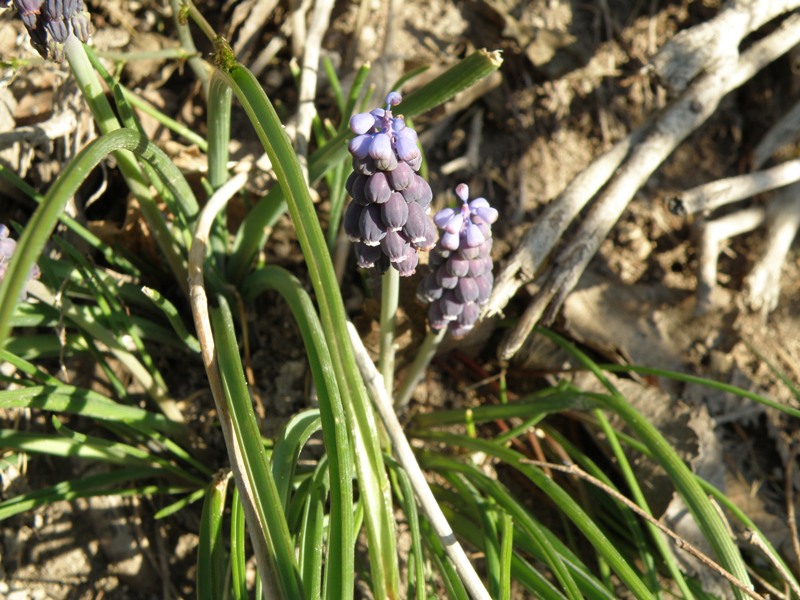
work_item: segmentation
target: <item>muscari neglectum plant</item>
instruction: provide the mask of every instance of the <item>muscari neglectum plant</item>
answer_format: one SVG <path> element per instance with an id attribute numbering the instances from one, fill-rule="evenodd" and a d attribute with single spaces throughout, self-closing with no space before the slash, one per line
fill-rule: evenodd
<path id="1" fill-rule="evenodd" d="M 531 463 L 531 457 L 577 464 L 608 487 L 624 485 L 642 514 L 649 510 L 629 466 L 629 454 L 659 463 L 681 494 L 723 569 L 744 586 L 730 589 L 743 598 L 749 581 L 742 557 L 709 494 L 758 537 L 757 527 L 723 495 L 691 473 L 665 439 L 632 408 L 605 374 L 620 367 L 600 367 L 558 336 L 551 336 L 603 385 L 604 393 L 580 391 L 568 381 L 519 400 L 417 415 L 405 433 L 393 417 L 381 412 L 387 431 L 431 443 L 436 452 L 393 442 L 398 462 L 388 455 L 350 344 L 343 301 L 328 249 L 339 228 L 325 236 L 308 188 L 327 183 L 332 197 L 345 187 L 354 201 L 331 217 L 354 242 L 357 265 L 383 274 L 381 330 L 390 332 L 396 309 L 395 278 L 428 268 L 417 291 L 428 304 L 430 333 L 418 354 L 420 374 L 443 335 L 464 336 L 473 327 L 492 285 L 491 229 L 498 212 L 462 185 L 456 188 L 459 205 L 428 216 L 434 193 L 419 172 L 424 157 L 409 119 L 436 107 L 500 67 L 499 54 L 479 50 L 411 94 L 389 93 L 384 108 L 369 110 L 365 65 L 348 91 L 328 64 L 339 124 L 319 124 L 305 174 L 267 94 L 191 3 L 172 2 L 185 57 L 189 55 L 207 93 L 209 134 L 205 140 L 137 97 L 109 74 L 85 42 L 91 30 L 82 0 L 13 0 L 35 47 L 48 60 L 66 58 L 102 133 L 68 163 L 44 195 L 39 195 L 0 163 L 0 174 L 38 204 L 17 241 L 0 224 L 0 359 L 10 367 L 1 373 L 0 408 L 53 414 L 52 428 L 26 432 L 0 427 L 3 469 L 30 454 L 107 462 L 109 470 L 0 500 L 0 521 L 55 501 L 107 494 L 148 496 L 160 504 L 159 519 L 203 499 L 197 556 L 197 596 L 202 599 L 249 598 L 248 558 L 257 558 L 256 594 L 274 598 L 354 598 L 358 579 L 377 598 L 510 598 L 514 588 L 525 596 L 558 599 L 634 597 L 705 597 L 697 582 L 684 574 L 660 532 L 599 487 L 576 486 Z M 265 439 L 255 416 L 242 361 L 245 320 L 234 319 L 229 306 L 257 313 L 254 301 L 267 293 L 271 302 L 285 300 L 302 336 L 316 390 L 316 406 L 292 415 L 280 435 Z M 89 172 L 111 153 L 140 209 L 168 269 L 122 253 L 101 241 L 62 210 Z M 273 165 L 278 184 L 256 202 L 238 231 L 228 232 L 219 213 L 244 180 L 227 172 L 231 91 L 241 103 Z M 208 457 L 157 367 L 166 353 L 181 356 L 181 369 L 205 369 L 227 457 Z M 170 130 L 193 141 L 209 158 L 208 198 L 201 204 L 176 166 L 140 132 L 136 110 L 145 110 Z M 545 421 L 548 414 L 576 410 L 612 444 L 620 473 L 613 478 Z M 277 216 L 288 210 L 297 234 L 314 300 L 301 280 L 279 267 L 255 261 Z M 65 358 L 89 352 L 101 367 L 106 393 L 71 385 L 48 371 Z M 766 543 L 758 570 L 776 586 L 800 589 L 780 555 Z M 384 391 L 396 401 L 412 394 L 411 376 L 394 392 L 391 332 L 380 340 Z M 191 44 L 190 18 L 215 45 L 214 65 L 202 61 Z M 529 486 L 523 498 L 490 475 L 500 464 Z M 452 551 L 456 537 L 476 550 L 481 578 Z M 314 464 L 298 460 L 308 441 L 321 433 L 325 451 Z M 412 542 L 406 561 L 398 556 L 397 523 L 398 508 Z M 93 251 L 91 261 L 53 230 L 59 222 Z M 437 476 L 432 495 L 409 461 L 409 454 Z M 537 514 L 543 505 L 555 506 L 569 535 Z M 614 411 L 636 437 L 618 436 L 603 415 Z M 549 441 L 534 452 L 526 444 L 533 427 Z M 129 377 L 145 392 L 145 402 L 125 382 Z M 428 266 L 420 266 L 419 252 L 432 248 Z M 43 252 L 48 242 L 59 251 L 59 261 Z M 499 421 L 509 424 L 501 434 L 488 427 Z M 725 388 L 763 403 L 757 395 Z M 179 307 L 192 305 L 192 318 Z"/>

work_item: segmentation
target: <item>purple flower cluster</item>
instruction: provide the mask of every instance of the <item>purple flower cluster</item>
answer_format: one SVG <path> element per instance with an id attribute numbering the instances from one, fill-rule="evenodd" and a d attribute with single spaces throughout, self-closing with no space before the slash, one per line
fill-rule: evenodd
<path id="1" fill-rule="evenodd" d="M 428 215 L 432 194 L 430 186 L 418 173 L 422 159 L 417 143 L 417 133 L 407 126 L 403 117 L 392 115 L 391 108 L 401 102 L 400 93 L 392 92 L 386 96 L 386 108 L 352 115 L 349 128 L 355 135 L 347 147 L 352 156 L 353 171 L 346 182 L 346 189 L 353 199 L 346 210 L 343 221 L 345 233 L 351 241 L 356 242 L 355 250 L 359 268 L 375 268 L 381 274 L 391 266 L 398 270 L 401 276 L 414 274 L 419 261 L 418 250 L 428 250 L 435 244 L 436 230 Z"/>
<path id="2" fill-rule="evenodd" d="M 83 42 L 88 41 L 91 33 L 90 17 L 84 6 L 83 0 L 12 0 L 20 15 L 31 38 L 31 42 L 34 47 L 45 59 L 49 58 L 61 62 L 64 56 L 63 45 L 71 32 Z M 0 5 L 7 6 L 9 0 L 0 0 Z"/>
<path id="3" fill-rule="evenodd" d="M 493 283 L 491 251 L 492 237 L 490 225 L 498 219 L 498 211 L 490 206 L 486 198 L 477 198 L 468 202 L 469 192 L 467 184 L 459 184 L 454 191 L 462 203 L 460 209 L 445 208 L 435 215 L 434 222 L 441 232 L 439 241 L 431 252 L 429 263 L 432 271 L 419 283 L 417 295 L 422 301 L 430 303 L 428 314 L 430 327 L 435 331 L 447 327 L 453 336 L 462 337 L 470 331 L 480 315 L 480 309 L 488 300 Z"/>
<path id="4" fill-rule="evenodd" d="M 16 249 L 17 243 L 15 240 L 9 237 L 10 232 L 8 227 L 4 224 L 0 224 L 0 282 L 4 279 L 12 256 Z M 40 277 L 40 269 L 35 263 L 28 276 L 28 281 Z M 21 301 L 25 299 L 25 292 L 23 292 L 20 298 Z"/>

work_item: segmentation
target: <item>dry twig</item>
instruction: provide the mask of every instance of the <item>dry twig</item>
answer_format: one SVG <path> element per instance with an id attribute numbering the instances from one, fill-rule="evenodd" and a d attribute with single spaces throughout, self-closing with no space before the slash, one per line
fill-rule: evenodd
<path id="1" fill-rule="evenodd" d="M 705 314 L 711 308 L 713 291 L 716 286 L 718 258 L 722 242 L 733 237 L 753 230 L 758 227 L 764 222 L 766 215 L 765 210 L 759 206 L 737 212 L 703 223 L 701 229 L 700 254 L 698 259 L 699 267 L 697 289 L 697 302 L 695 312 L 699 315 Z"/>
<path id="2" fill-rule="evenodd" d="M 456 537 L 431 490 L 396 415 L 392 400 L 386 391 L 382 377 L 372 361 L 354 325 L 348 321 L 347 325 L 359 369 L 375 406 L 380 415 L 395 452 L 398 461 L 406 472 L 418 499 L 420 507 L 426 515 L 471 597 L 477 600 L 490 600 L 491 597 Z"/>
<path id="3" fill-rule="evenodd" d="M 305 43 L 300 77 L 298 114 L 297 119 L 296 150 L 305 178 L 308 179 L 307 155 L 313 119 L 316 115 L 315 101 L 322 39 L 327 29 L 333 5 L 333 0 L 318 0 L 314 5 L 310 24 L 305 36 Z"/>
<path id="4" fill-rule="evenodd" d="M 664 85 L 676 92 L 682 92 L 698 76 L 704 72 L 718 71 L 722 68 L 735 68 L 739 57 L 739 47 L 743 39 L 769 21 L 800 6 L 800 0 L 729 0 L 714 18 L 702 24 L 680 32 L 664 45 L 652 60 L 651 64 L 657 75 Z"/>
<path id="5" fill-rule="evenodd" d="M 771 202 L 768 209 L 766 248 L 745 279 L 745 300 L 752 310 L 760 311 L 765 316 L 776 308 L 779 300 L 781 272 L 789 251 L 800 227 L 800 184 L 794 184 L 782 190 Z"/>
<path id="6" fill-rule="evenodd" d="M 700 185 L 683 192 L 678 196 L 670 201 L 670 212 L 681 215 L 689 215 L 701 212 L 710 212 L 724 205 L 730 204 L 758 194 L 795 183 L 800 180 L 800 159 L 794 159 L 769 169 L 722 179 Z"/>
<path id="7" fill-rule="evenodd" d="M 501 358 L 509 359 L 516 353 L 535 325 L 550 307 L 546 318 L 552 318 L 634 195 L 658 167 L 688 135 L 706 121 L 715 110 L 723 96 L 747 81 L 762 68 L 800 43 L 800 15 L 792 15 L 771 33 L 754 44 L 742 54 L 734 68 L 720 68 L 699 78 L 664 112 L 641 127 L 596 161 L 573 182 L 536 223 L 537 228 L 565 228 L 564 218 L 577 212 L 609 178 L 605 191 L 595 203 L 573 237 L 555 259 L 540 285 L 540 289 L 515 329 L 498 352 Z M 523 242 L 546 240 L 551 242 L 544 246 L 522 245 L 498 279 L 498 285 L 489 302 L 488 314 L 499 312 L 505 305 L 503 297 L 510 298 L 509 291 L 524 284 L 526 279 L 538 271 L 558 239 L 551 234 L 533 235 L 529 232 Z M 612 171 L 628 156 L 628 148 L 631 152 L 626 162 L 612 175 Z"/>

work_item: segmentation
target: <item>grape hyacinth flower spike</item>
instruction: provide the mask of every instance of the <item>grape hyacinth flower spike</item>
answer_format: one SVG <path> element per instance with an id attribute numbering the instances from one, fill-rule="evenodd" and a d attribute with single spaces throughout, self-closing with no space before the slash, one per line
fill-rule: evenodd
<path id="1" fill-rule="evenodd" d="M 43 58 L 62 62 L 64 57 L 64 44 L 69 36 L 73 34 L 83 42 L 87 42 L 91 34 L 90 16 L 84 5 L 83 0 L 13 0 L 14 5 L 19 13 L 31 38 L 31 43 Z M 9 0 L 0 0 L 0 6 L 4 7 L 9 4 Z"/>
<path id="2" fill-rule="evenodd" d="M 359 268 L 373 268 L 382 275 L 392 265 L 403 277 L 414 273 L 419 261 L 418 250 L 429 250 L 435 243 L 436 229 L 428 214 L 432 196 L 431 187 L 418 173 L 422 159 L 417 143 L 417 133 L 407 126 L 403 117 L 393 115 L 391 109 L 401 102 L 401 94 L 392 91 L 386 98 L 386 107 L 352 115 L 349 125 L 355 135 L 348 146 L 352 159 L 353 170 L 346 182 L 346 189 L 353 199 L 344 213 L 344 230 L 349 239 L 356 243 L 355 249 Z"/>
<path id="3" fill-rule="evenodd" d="M 10 232 L 8 227 L 0 222 L 0 283 L 4 279 L 11 259 L 17 247 L 17 242 L 9 236 Z M 29 283 L 33 279 L 38 279 L 40 276 L 40 269 L 35 263 L 28 276 Z M 24 290 L 19 300 L 23 302 L 26 298 L 26 293 Z"/>
<path id="4" fill-rule="evenodd" d="M 423 301 L 429 303 L 428 319 L 431 330 L 440 330 L 446 327 L 454 337 L 462 337 L 470 331 L 480 315 L 480 309 L 488 301 L 493 283 L 491 251 L 492 237 L 490 225 L 498 219 L 498 211 L 490 206 L 486 198 L 479 198 L 469 201 L 469 192 L 467 184 L 459 184 L 454 190 L 461 203 L 460 209 L 445 208 L 434 215 L 434 221 L 440 232 L 440 237 L 435 247 L 431 252 L 429 262 L 432 271 L 419 283 L 417 295 Z"/>

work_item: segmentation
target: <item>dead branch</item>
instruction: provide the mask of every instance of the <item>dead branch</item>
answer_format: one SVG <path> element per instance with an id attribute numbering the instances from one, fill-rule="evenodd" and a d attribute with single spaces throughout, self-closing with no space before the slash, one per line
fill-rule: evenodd
<path id="1" fill-rule="evenodd" d="M 689 215 L 701 212 L 708 213 L 721 206 L 742 200 L 749 197 L 774 189 L 792 184 L 800 180 L 800 159 L 794 159 L 767 170 L 721 179 L 695 187 L 682 193 L 670 201 L 669 206 L 670 211 L 678 215 Z"/>
<path id="2" fill-rule="evenodd" d="M 779 300 L 781 272 L 787 255 L 800 227 L 800 184 L 795 184 L 786 188 L 770 202 L 768 213 L 766 243 L 766 248 L 758 262 L 754 266 L 746 278 L 744 297 L 745 301 L 753 310 L 760 311 L 764 317 L 776 308 Z"/>
<path id="3" fill-rule="evenodd" d="M 0 133 L 0 148 L 4 148 L 18 142 L 24 143 L 34 146 L 60 138 L 75 131 L 77 126 L 77 118 L 75 113 L 70 110 L 65 110 L 45 121 L 34 125 L 17 127 L 11 131 Z"/>
<path id="4" fill-rule="evenodd" d="M 758 169 L 766 163 L 775 151 L 784 146 L 795 141 L 800 134 L 800 101 L 792 109 L 770 128 L 768 132 L 761 138 L 753 153 L 753 169 Z"/>
<path id="5" fill-rule="evenodd" d="M 711 308 L 713 291 L 716 286 L 718 258 L 723 242 L 735 236 L 754 230 L 764 222 L 767 212 L 761 207 L 754 207 L 746 210 L 739 211 L 723 217 L 703 223 L 701 231 L 701 239 L 700 243 L 696 314 L 701 315 L 706 313 Z"/>
<path id="6" fill-rule="evenodd" d="M 499 351 L 500 358 L 509 359 L 514 355 L 549 306 L 548 318 L 552 317 L 571 290 L 609 232 L 634 195 L 657 168 L 689 134 L 703 124 L 715 110 L 724 95 L 743 84 L 762 68 L 800 43 L 800 15 L 792 15 L 768 36 L 755 43 L 744 53 L 733 68 L 719 68 L 697 79 L 683 95 L 651 122 L 647 123 L 597 160 L 605 163 L 623 160 L 631 147 L 629 158 L 614 175 L 604 192 L 591 209 L 571 240 L 555 259 L 537 295 L 519 323 Z M 507 295 L 511 286 L 518 288 L 531 278 L 552 248 L 525 246 L 518 251 L 517 260 L 506 268 L 498 279 L 503 285 L 490 299 L 490 314 L 502 310 L 499 294 Z M 605 180 L 601 176 L 596 186 L 586 185 L 587 196 L 574 197 L 573 184 L 554 202 L 557 206 L 547 211 L 559 217 L 569 214 L 576 205 L 584 206 Z M 540 218 L 535 227 L 549 227 L 549 221 Z M 603 171 L 593 163 L 586 171 Z M 534 235 L 526 235 L 524 241 L 530 242 Z M 555 220 L 554 226 L 564 225 Z"/>
<path id="7" fill-rule="evenodd" d="M 236 55 L 241 57 L 248 51 L 257 40 L 259 35 L 273 11 L 278 4 L 278 0 L 257 0 L 253 3 L 247 4 L 242 3 L 235 8 L 232 17 L 232 22 L 237 24 L 241 23 L 241 28 L 233 45 L 233 48 Z"/>
<path id="8" fill-rule="evenodd" d="M 316 94 L 322 40 L 328 27 L 333 4 L 333 0 L 315 1 L 309 27 L 306 32 L 301 73 L 300 78 L 299 103 L 297 118 L 296 145 L 297 153 L 305 178 L 308 179 L 307 157 L 313 120 L 317 113 L 314 101 Z"/>
<path id="9" fill-rule="evenodd" d="M 702 24 L 680 32 L 664 45 L 652 60 L 651 64 L 657 76 L 663 84 L 674 92 L 679 93 L 685 90 L 692 81 L 703 72 L 716 71 L 727 66 L 735 66 L 738 61 L 740 44 L 747 35 L 757 30 L 767 22 L 783 14 L 800 6 L 800 0 L 730 0 L 722 8 L 716 17 Z"/>

